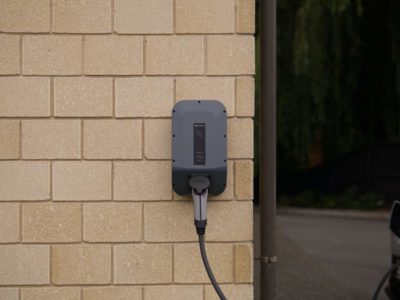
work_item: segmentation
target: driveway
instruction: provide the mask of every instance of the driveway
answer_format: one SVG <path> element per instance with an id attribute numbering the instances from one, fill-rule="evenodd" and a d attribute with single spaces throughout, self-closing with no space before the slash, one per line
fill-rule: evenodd
<path id="1" fill-rule="evenodd" d="M 277 216 L 278 233 L 277 231 L 278 252 L 277 275 L 277 299 L 325 299 L 349 299 L 360 300 L 370 299 L 380 279 L 389 267 L 390 259 L 389 234 L 387 221 L 367 219 L 335 217 L 325 217 L 290 214 Z M 255 256 L 259 256 L 258 229 L 258 211 L 255 207 Z M 255 299 L 259 299 L 258 292 L 258 278 L 259 264 L 255 260 Z M 380 299 L 387 299 L 382 295 Z"/>

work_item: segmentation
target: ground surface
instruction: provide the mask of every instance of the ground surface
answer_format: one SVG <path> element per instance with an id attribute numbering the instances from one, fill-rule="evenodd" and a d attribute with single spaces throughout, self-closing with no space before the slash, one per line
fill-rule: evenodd
<path id="1" fill-rule="evenodd" d="M 390 257 L 389 236 L 387 221 L 383 220 L 374 220 L 354 218 L 303 216 L 287 214 L 278 216 L 277 220 L 278 230 L 277 299 L 305 299 L 309 300 L 318 299 L 328 300 L 333 299 L 349 299 L 360 300 L 370 299 L 378 282 L 389 266 Z M 258 223 L 259 217 L 257 208 L 255 211 L 255 256 L 259 256 L 258 235 Z M 259 300 L 258 279 L 259 264 L 255 260 L 255 299 Z M 383 295 L 380 299 L 386 299 Z"/>

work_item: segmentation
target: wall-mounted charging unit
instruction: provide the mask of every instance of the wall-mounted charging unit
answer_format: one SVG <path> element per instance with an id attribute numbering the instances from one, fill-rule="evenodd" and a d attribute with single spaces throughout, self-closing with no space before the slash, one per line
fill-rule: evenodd
<path id="1" fill-rule="evenodd" d="M 216 195 L 221 193 L 225 190 L 227 174 L 227 116 L 225 107 L 221 102 L 214 100 L 181 100 L 174 106 L 172 114 L 172 183 L 174 191 L 178 194 L 183 195 L 192 194 L 194 205 L 194 221 L 199 238 L 200 252 L 208 275 L 220 299 L 226 299 L 215 278 L 209 265 L 205 249 L 205 241 L 204 236 L 207 223 L 207 202 L 208 194 L 212 194 Z"/>
<path id="2" fill-rule="evenodd" d="M 173 171 L 173 186 L 176 193 L 183 195 L 191 193 L 192 189 L 189 185 L 189 179 L 195 175 L 200 175 L 208 177 L 210 181 L 210 185 L 208 188 L 210 194 L 219 194 L 224 191 L 226 182 L 227 166 L 227 144 L 226 137 L 227 123 L 226 110 L 223 104 L 217 101 L 205 100 L 184 100 L 177 103 L 173 109 L 172 118 L 172 145 L 173 161 L 172 165 Z"/>

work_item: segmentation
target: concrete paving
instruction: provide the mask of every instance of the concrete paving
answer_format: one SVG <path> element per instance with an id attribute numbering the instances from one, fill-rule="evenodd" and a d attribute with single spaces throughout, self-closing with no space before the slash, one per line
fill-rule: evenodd
<path id="1" fill-rule="evenodd" d="M 335 299 L 349 299 L 360 300 L 370 299 L 378 282 L 388 268 L 390 263 L 389 234 L 387 220 L 381 220 L 335 217 L 323 217 L 313 216 L 284 214 L 277 217 L 278 230 L 277 234 L 278 250 L 277 277 L 277 299 L 322 299 L 326 300 Z M 258 211 L 256 207 L 255 212 L 255 257 L 259 256 L 258 229 Z M 255 300 L 259 299 L 258 281 L 259 263 L 255 260 Z M 387 299 L 382 293 L 380 299 Z"/>

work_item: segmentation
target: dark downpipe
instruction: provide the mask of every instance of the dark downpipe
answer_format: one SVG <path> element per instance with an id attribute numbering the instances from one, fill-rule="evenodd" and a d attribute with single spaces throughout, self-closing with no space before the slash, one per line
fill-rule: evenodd
<path id="1" fill-rule="evenodd" d="M 261 0 L 261 50 L 260 54 L 261 60 L 261 130 L 260 143 L 261 147 L 260 156 L 260 205 L 261 261 L 261 277 L 260 284 L 261 300 L 268 300 L 275 299 L 275 280 L 277 255 L 276 252 L 276 226 L 275 222 L 276 212 L 276 74 L 276 0 Z"/>

